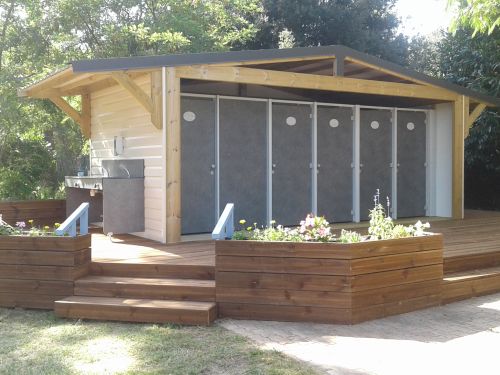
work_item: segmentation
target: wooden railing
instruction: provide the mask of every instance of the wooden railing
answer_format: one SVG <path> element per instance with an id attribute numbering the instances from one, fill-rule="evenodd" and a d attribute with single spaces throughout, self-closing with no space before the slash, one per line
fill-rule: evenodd
<path id="1" fill-rule="evenodd" d="M 231 238 L 234 232 L 234 203 L 227 203 L 225 208 L 216 225 L 212 233 L 212 239 L 217 240 L 223 240 L 227 238 Z"/>
<path id="2" fill-rule="evenodd" d="M 77 237 L 77 223 L 79 222 L 80 235 L 88 234 L 88 217 L 89 203 L 85 202 L 80 205 L 60 226 L 56 229 L 55 234 L 59 236 L 63 236 L 67 234 L 72 237 Z"/>

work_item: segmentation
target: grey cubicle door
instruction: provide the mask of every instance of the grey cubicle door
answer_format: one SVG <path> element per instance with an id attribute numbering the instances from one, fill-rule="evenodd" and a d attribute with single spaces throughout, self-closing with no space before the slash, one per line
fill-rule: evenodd
<path id="1" fill-rule="evenodd" d="M 216 210 L 215 212 L 216 155 L 215 98 L 183 97 L 181 101 L 181 168 L 182 182 L 181 186 L 182 234 L 211 232 L 215 226 Z"/>
<path id="2" fill-rule="evenodd" d="M 397 158 L 398 162 L 397 183 L 397 209 L 398 217 L 410 217 L 425 216 L 426 194 L 426 117 L 426 113 L 421 111 L 397 111 Z"/>
<path id="3" fill-rule="evenodd" d="M 392 180 L 392 171 L 391 167 L 392 159 L 392 111 L 384 109 L 361 108 L 360 113 L 360 216 L 361 220 L 367 220 L 369 211 L 373 206 L 373 197 L 378 189 L 380 193 L 381 203 L 385 206 L 387 197 L 391 200 Z"/>
<path id="4" fill-rule="evenodd" d="M 312 106 L 308 104 L 300 104 L 273 102 L 272 107 L 272 162 L 273 166 L 272 183 L 272 217 L 277 223 L 285 225 L 297 225 L 312 209 L 312 197 L 311 193 L 312 179 Z"/>
<path id="5" fill-rule="evenodd" d="M 234 203 L 234 217 L 237 222 L 241 219 L 245 219 L 250 224 L 255 222 L 261 225 L 266 225 L 267 203 L 267 101 L 260 101 L 233 99 L 225 99 L 221 98 L 219 102 L 219 159 L 220 213 L 227 203 Z"/>
<path id="6" fill-rule="evenodd" d="M 349 107 L 317 106 L 317 161 L 318 165 L 317 184 L 317 214 L 326 217 L 329 222 L 348 222 L 352 221 L 353 184 L 352 179 L 353 145 L 353 109 Z"/>

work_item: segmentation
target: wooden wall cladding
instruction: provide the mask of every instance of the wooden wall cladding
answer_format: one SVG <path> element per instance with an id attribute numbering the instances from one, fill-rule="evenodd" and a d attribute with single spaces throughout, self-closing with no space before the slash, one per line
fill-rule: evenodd
<path id="1" fill-rule="evenodd" d="M 44 226 L 46 225 L 53 226 L 55 222 L 62 223 L 66 217 L 66 200 L 43 200 L 37 201 L 33 201 L 14 201 L 0 202 L 0 213 L 2 216 L 3 220 L 12 225 L 15 225 L 17 221 L 25 221 L 28 226 L 28 220 L 34 220 L 34 226 Z"/>
<path id="2" fill-rule="evenodd" d="M 220 317 L 269 320 L 321 322 L 326 323 L 351 324 L 428 307 L 440 305 L 443 273 L 443 240 L 441 235 L 435 234 L 429 236 L 351 244 L 325 243 L 280 243 L 249 241 L 216 241 L 216 297 Z"/>
<path id="3" fill-rule="evenodd" d="M 89 273 L 91 258 L 91 235 L 74 237 L 38 237 L 0 236 L 0 307 L 15 307 L 53 309 L 54 301 L 73 295 L 75 280 Z"/>

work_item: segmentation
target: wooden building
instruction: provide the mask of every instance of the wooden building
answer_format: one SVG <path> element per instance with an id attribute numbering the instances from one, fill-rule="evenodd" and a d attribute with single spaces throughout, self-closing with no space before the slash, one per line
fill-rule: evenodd
<path id="1" fill-rule="evenodd" d="M 422 74 L 342 46 L 321 47 L 121 58 L 75 61 L 66 68 L 20 91 L 19 95 L 50 100 L 81 126 L 83 134 L 91 140 L 91 175 L 103 175 L 102 161 L 108 159 L 144 159 L 144 231 L 136 235 L 167 243 L 179 242 L 181 234 L 210 232 L 227 202 L 235 202 L 236 217 L 263 224 L 273 219 L 285 225 L 294 225 L 310 211 L 336 222 L 365 221 L 376 189 L 391 200 L 392 217 L 434 216 L 463 218 L 464 141 L 473 122 L 487 106 L 499 106 L 500 100 Z M 65 97 L 81 96 L 81 110 L 73 109 Z"/>

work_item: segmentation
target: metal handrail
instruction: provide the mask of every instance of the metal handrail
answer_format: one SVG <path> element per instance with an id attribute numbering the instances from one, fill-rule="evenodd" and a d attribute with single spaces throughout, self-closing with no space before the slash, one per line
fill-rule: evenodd
<path id="1" fill-rule="evenodd" d="M 227 203 L 225 208 L 216 225 L 212 233 L 212 239 L 217 240 L 223 240 L 227 238 L 232 238 L 234 231 L 234 203 Z"/>
<path id="2" fill-rule="evenodd" d="M 67 234 L 72 237 L 77 237 L 77 224 L 78 220 L 79 222 L 80 235 L 88 234 L 88 218 L 89 202 L 84 202 L 55 230 L 55 234 L 59 236 L 63 236 Z"/>

